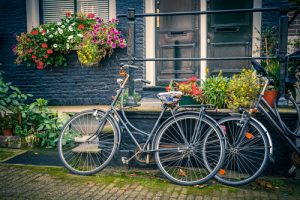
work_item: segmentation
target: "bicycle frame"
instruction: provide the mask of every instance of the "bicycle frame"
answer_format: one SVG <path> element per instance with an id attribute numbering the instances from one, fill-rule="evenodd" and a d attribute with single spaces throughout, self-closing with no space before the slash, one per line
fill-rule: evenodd
<path id="1" fill-rule="evenodd" d="M 159 129 L 159 123 L 162 118 L 164 114 L 168 108 L 167 106 L 164 106 L 157 120 L 150 133 L 147 133 L 137 128 L 133 125 L 130 122 L 126 116 L 124 109 L 123 100 L 125 90 L 125 86 L 128 80 L 129 76 L 128 73 L 126 77 L 122 84 L 120 84 L 120 89 L 118 90 L 116 95 L 108 110 L 105 113 L 103 117 L 99 123 L 99 127 L 95 134 L 90 137 L 89 139 L 93 138 L 93 137 L 98 135 L 101 131 L 104 125 L 104 123 L 107 118 L 108 117 L 113 115 L 111 114 L 114 114 L 114 118 L 120 122 L 124 127 L 138 148 L 140 153 L 149 153 L 158 151 L 151 146 L 151 148 L 150 149 L 146 149 L 151 140 L 157 133 Z M 145 136 L 147 136 L 147 139 L 142 149 L 141 145 L 138 142 L 130 129 L 130 128 Z M 118 100 L 119 98 L 120 100 L 120 106 L 121 116 L 115 106 Z M 170 109 L 172 115 L 176 120 L 175 115 L 175 110 L 177 109 Z M 166 149 L 159 149 L 159 151 L 163 151 Z M 173 150 L 169 148 L 168 148 L 168 150 Z"/>

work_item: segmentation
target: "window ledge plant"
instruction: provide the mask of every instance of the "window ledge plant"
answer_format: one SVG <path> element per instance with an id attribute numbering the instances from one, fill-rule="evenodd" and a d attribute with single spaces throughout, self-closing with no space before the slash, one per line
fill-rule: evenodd
<path id="1" fill-rule="evenodd" d="M 89 66 L 100 62 L 101 59 L 111 55 L 116 48 L 126 48 L 126 41 L 121 36 L 121 32 L 116 29 L 118 21 L 114 19 L 106 22 L 99 18 L 95 18 L 95 14 L 87 14 L 87 15 L 80 13 L 76 15 L 72 15 L 66 12 L 66 16 L 60 22 L 44 24 L 34 28 L 28 33 L 22 33 L 16 37 L 18 43 L 13 50 L 17 56 L 16 63 L 20 64 L 24 61 L 28 66 L 34 65 L 38 69 L 43 69 L 48 66 L 67 66 L 65 55 L 72 50 L 76 50 L 77 52 L 79 61 L 85 66 Z"/>

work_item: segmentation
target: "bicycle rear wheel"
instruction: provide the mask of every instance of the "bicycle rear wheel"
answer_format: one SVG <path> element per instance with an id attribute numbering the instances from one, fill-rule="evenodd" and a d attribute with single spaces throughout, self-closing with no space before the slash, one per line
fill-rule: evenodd
<path id="1" fill-rule="evenodd" d="M 227 185 L 234 186 L 238 186 L 247 184 L 256 179 L 263 171 L 267 164 L 268 157 L 269 153 L 268 142 L 267 138 L 262 130 L 259 125 L 250 119 L 249 124 L 243 124 L 241 121 L 241 117 L 236 117 L 232 116 L 220 120 L 219 123 L 224 133 L 226 138 L 225 143 L 225 158 L 219 171 L 216 175 L 215 178 L 222 183 Z M 245 131 L 241 133 L 243 126 L 247 127 Z M 239 134 L 243 134 L 241 138 L 238 142 Z"/>
<path id="2" fill-rule="evenodd" d="M 95 112 L 91 110 L 79 113 L 72 117 L 64 126 L 60 135 L 58 145 L 59 155 L 65 167 L 69 169 L 73 173 L 83 175 L 90 175 L 95 173 L 103 169 L 109 162 L 112 158 L 117 149 L 118 135 L 117 129 L 115 124 L 113 120 L 109 118 L 103 119 L 103 113 L 98 112 L 96 117 L 92 114 Z M 101 124 L 103 124 L 100 131 L 98 129 Z"/>
<path id="3" fill-rule="evenodd" d="M 213 122 L 204 116 L 200 123 L 198 114 L 187 114 L 176 117 L 176 121 L 173 119 L 166 123 L 161 129 L 156 137 L 154 146 L 157 151 L 155 153 L 155 157 L 158 167 L 167 178 L 173 182 L 180 185 L 190 185 L 201 184 L 207 181 L 216 174 L 224 157 L 224 145 L 222 139 L 223 137 L 221 131 L 215 126 Z M 208 169 L 203 162 L 206 157 L 212 162 L 213 169 Z M 204 138 L 209 134 L 209 138 L 205 144 L 203 142 Z M 197 121 L 199 125 L 197 130 Z"/>

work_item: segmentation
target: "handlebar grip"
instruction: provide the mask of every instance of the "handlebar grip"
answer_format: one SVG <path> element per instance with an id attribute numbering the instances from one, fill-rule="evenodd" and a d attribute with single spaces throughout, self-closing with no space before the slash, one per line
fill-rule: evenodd
<path id="1" fill-rule="evenodd" d="M 125 68 L 139 69 L 141 67 L 138 66 L 126 64 L 124 65 L 123 63 L 122 67 Z"/>
<path id="2" fill-rule="evenodd" d="M 141 81 L 143 83 L 147 84 L 151 84 L 151 81 L 150 81 L 143 79 L 134 79 L 134 81 Z"/>
<path id="3" fill-rule="evenodd" d="M 141 78 L 141 82 L 145 83 L 146 84 L 151 84 L 151 81 L 146 80 L 142 79 Z"/>

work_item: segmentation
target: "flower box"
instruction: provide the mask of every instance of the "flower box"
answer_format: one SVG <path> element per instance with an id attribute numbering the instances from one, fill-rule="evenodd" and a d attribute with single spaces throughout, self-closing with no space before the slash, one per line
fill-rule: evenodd
<path id="1" fill-rule="evenodd" d="M 183 95 L 180 101 L 179 100 L 179 104 L 180 106 L 187 105 L 198 105 L 199 103 L 194 100 L 192 96 L 188 96 L 184 95 L 184 97 Z"/>

